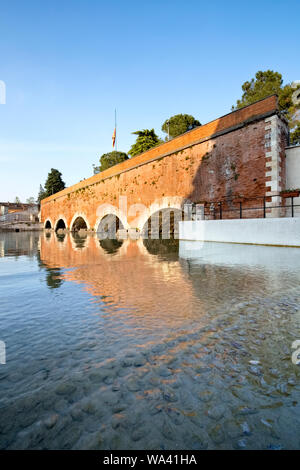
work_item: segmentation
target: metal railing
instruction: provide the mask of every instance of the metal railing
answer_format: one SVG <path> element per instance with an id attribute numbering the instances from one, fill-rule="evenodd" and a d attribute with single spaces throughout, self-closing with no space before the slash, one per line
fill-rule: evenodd
<path id="1" fill-rule="evenodd" d="M 300 209 L 296 210 L 300 207 L 300 196 L 283 196 L 280 194 L 276 194 L 271 196 L 241 197 L 235 197 L 227 198 L 217 201 L 200 201 L 193 204 L 193 209 L 192 213 L 194 219 L 200 218 L 210 220 L 253 218 L 280 217 L 291 217 L 300 216 Z M 296 198 L 298 201 L 294 202 Z"/>

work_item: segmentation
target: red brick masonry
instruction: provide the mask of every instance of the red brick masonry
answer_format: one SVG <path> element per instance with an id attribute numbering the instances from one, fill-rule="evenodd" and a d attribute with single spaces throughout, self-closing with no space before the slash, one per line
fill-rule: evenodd
<path id="1" fill-rule="evenodd" d="M 96 229 L 103 212 L 99 211 L 99 205 L 109 204 L 115 207 L 118 214 L 119 196 L 127 196 L 128 207 L 138 203 L 149 208 L 149 216 L 154 203 L 161 207 L 177 207 L 185 202 L 214 201 L 237 196 L 242 197 L 263 196 L 266 192 L 266 142 L 265 119 L 278 113 L 277 97 L 275 95 L 233 112 L 184 134 L 174 139 L 68 188 L 42 201 L 41 216 L 43 224 L 49 219 L 53 228 L 60 217 L 70 229 L 76 215 L 82 215 L 88 223 L 89 228 Z M 138 226 L 138 216 L 132 212 L 123 223 L 127 226 Z M 278 132 L 284 149 L 286 136 L 285 132 Z M 284 167 L 280 173 L 284 175 Z M 279 118 L 278 123 L 284 122 Z"/>

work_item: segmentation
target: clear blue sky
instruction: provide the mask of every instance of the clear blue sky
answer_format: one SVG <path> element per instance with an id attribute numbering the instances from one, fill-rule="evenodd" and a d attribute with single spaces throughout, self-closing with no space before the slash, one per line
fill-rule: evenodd
<path id="1" fill-rule="evenodd" d="M 135 138 L 131 133 L 137 129 L 154 128 L 161 135 L 161 125 L 166 118 L 177 113 L 190 113 L 204 123 L 230 111 L 232 105 L 241 95 L 241 84 L 260 70 L 272 69 L 281 72 L 286 83 L 300 78 L 299 57 L 299 28 L 300 2 L 285 0 L 236 1 L 166 0 L 137 1 L 131 0 L 70 0 L 20 1 L 10 0 L 0 5 L 0 79 L 6 83 L 6 105 L 0 104 L 0 201 L 14 200 L 17 195 L 23 200 L 38 193 L 40 183 L 44 183 L 50 168 L 59 168 L 68 186 L 92 175 L 92 164 L 97 162 L 101 154 L 111 150 L 111 138 L 114 126 L 114 110 L 116 106 L 118 115 L 118 150 L 128 151 Z"/>

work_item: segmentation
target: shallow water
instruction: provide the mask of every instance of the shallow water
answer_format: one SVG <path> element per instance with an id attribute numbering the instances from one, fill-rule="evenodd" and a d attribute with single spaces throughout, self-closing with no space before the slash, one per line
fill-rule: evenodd
<path id="1" fill-rule="evenodd" d="M 0 447 L 14 449 L 294 449 L 300 448 L 300 367 L 292 363 L 292 343 L 300 337 L 300 250 L 296 249 L 208 244 L 198 247 L 194 244 L 181 243 L 179 257 L 177 244 L 135 241 L 122 243 L 101 241 L 91 235 L 85 238 L 27 233 L 0 233 L 0 338 L 6 345 L 6 365 L 0 364 Z"/>

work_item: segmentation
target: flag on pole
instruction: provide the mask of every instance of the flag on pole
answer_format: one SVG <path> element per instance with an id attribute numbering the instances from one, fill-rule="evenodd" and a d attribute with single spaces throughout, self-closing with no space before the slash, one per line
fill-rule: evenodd
<path id="1" fill-rule="evenodd" d="M 116 128 L 114 128 L 114 131 L 112 137 L 112 143 L 113 149 L 115 147 L 116 135 Z"/>

